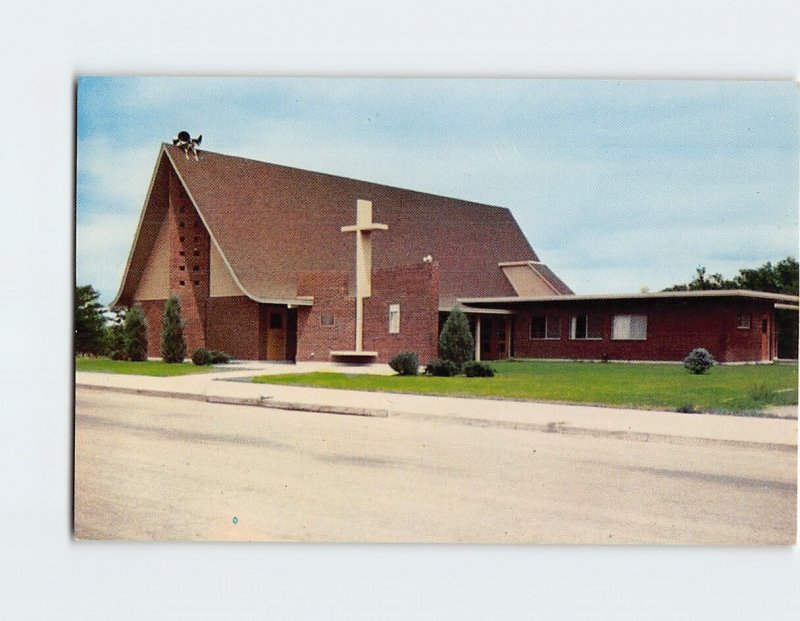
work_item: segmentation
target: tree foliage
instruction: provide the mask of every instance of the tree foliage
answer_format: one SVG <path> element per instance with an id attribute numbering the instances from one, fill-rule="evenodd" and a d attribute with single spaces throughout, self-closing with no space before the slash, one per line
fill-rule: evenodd
<path id="1" fill-rule="evenodd" d="M 695 277 L 690 283 L 674 285 L 664 291 L 725 290 L 738 289 L 798 295 L 798 275 L 799 271 L 798 262 L 794 257 L 788 257 L 775 264 L 768 262 L 757 268 L 750 269 L 746 268 L 740 269 L 739 274 L 732 279 L 727 279 L 718 273 L 707 275 L 706 267 L 698 267 Z"/>
<path id="2" fill-rule="evenodd" d="M 124 335 L 125 351 L 127 359 L 134 361 L 142 361 L 147 359 L 148 339 L 148 331 L 147 322 L 141 305 L 137 303 L 130 308 L 125 315 L 124 330 Z"/>
<path id="3" fill-rule="evenodd" d="M 173 293 L 166 303 L 165 308 L 162 325 L 161 346 L 162 358 L 164 362 L 171 363 L 182 363 L 186 356 L 187 349 L 183 334 L 184 323 L 181 316 L 181 307 L 177 296 Z"/>
<path id="4" fill-rule="evenodd" d="M 464 362 L 472 360 L 474 353 L 474 343 L 466 316 L 459 308 L 453 308 L 449 314 L 442 328 L 439 339 L 439 351 L 442 359 L 452 361 L 460 369 Z"/>
<path id="5" fill-rule="evenodd" d="M 76 286 L 75 293 L 75 302 L 74 349 L 76 353 L 97 355 L 103 353 L 105 346 L 105 325 L 104 308 L 99 302 L 99 293 L 90 285 Z"/>

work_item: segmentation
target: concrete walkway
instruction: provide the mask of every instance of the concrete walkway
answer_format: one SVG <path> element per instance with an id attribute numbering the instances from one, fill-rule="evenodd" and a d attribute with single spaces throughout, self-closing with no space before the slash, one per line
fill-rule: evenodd
<path id="1" fill-rule="evenodd" d="M 82 372 L 75 373 L 77 388 L 113 390 L 127 393 L 267 407 L 275 409 L 311 411 L 324 413 L 384 417 L 398 416 L 477 426 L 514 428 L 536 431 L 697 445 L 721 444 L 789 451 L 797 451 L 797 419 L 785 419 L 695 414 L 574 405 L 567 405 L 470 398 L 459 398 L 356 391 L 249 383 L 245 381 L 228 381 L 258 375 L 332 370 L 353 373 L 392 374 L 388 365 L 348 366 L 317 363 L 282 364 L 258 362 L 241 362 L 211 373 L 171 377 L 158 377 Z"/>

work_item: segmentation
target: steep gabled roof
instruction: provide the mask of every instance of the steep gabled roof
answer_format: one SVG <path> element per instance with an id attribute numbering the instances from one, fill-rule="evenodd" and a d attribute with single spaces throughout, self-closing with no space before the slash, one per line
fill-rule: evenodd
<path id="1" fill-rule="evenodd" d="M 165 144 L 162 149 L 118 300 L 124 304 L 132 294 L 148 252 L 148 238 L 154 235 L 153 219 L 164 218 L 159 198 L 163 193 L 159 179 L 167 165 L 174 169 L 243 293 L 256 300 L 291 300 L 296 298 L 296 273 L 302 271 L 354 269 L 355 235 L 341 233 L 341 226 L 354 223 L 356 199 L 372 200 L 374 221 L 389 224 L 389 231 L 374 234 L 373 265 L 375 269 L 420 262 L 428 254 L 440 265 L 440 304 L 453 304 L 457 298 L 514 296 L 515 292 L 497 264 L 504 261 L 539 261 L 508 209 L 237 157 L 202 151 L 199 160 L 187 159 L 178 148 Z"/>

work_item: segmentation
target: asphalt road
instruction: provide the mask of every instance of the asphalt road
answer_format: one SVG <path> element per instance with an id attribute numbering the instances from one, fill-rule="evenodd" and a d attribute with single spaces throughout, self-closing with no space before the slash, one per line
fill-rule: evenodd
<path id="1" fill-rule="evenodd" d="M 703 447 L 575 436 L 392 417 L 383 419 L 296 412 L 127 395 L 78 389 L 76 401 L 75 458 L 75 535 L 84 539 L 425 542 L 636 543 L 747 544 L 794 543 L 796 516 L 796 453 L 717 446 Z"/>

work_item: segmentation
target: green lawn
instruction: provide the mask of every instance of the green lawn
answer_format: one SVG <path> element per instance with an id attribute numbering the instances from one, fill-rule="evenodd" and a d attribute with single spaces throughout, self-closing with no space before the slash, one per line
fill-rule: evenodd
<path id="1" fill-rule="evenodd" d="M 457 396 L 473 396 L 525 400 L 599 404 L 654 409 L 736 412 L 756 412 L 769 405 L 797 404 L 798 364 L 716 366 L 704 375 L 692 375 L 680 365 L 649 364 L 503 361 L 491 364 L 498 371 L 494 378 L 384 376 L 335 373 L 316 373 L 260 376 L 252 379 L 258 383 L 286 384 L 343 389 Z"/>
<path id="2" fill-rule="evenodd" d="M 75 357 L 75 371 L 82 371 L 139 375 L 166 377 L 208 372 L 212 370 L 212 366 L 197 366 L 190 362 L 178 363 L 167 363 L 160 361 L 146 361 L 136 362 L 120 360 L 113 360 L 101 357 L 96 358 L 84 357 Z"/>

